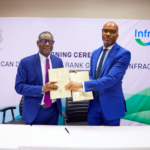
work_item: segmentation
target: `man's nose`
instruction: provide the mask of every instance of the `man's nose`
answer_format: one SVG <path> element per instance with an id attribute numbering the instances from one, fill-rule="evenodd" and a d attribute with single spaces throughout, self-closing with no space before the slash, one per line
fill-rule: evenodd
<path id="1" fill-rule="evenodd" d="M 107 35 L 111 35 L 109 30 L 106 34 Z"/>
<path id="2" fill-rule="evenodd" d="M 44 44 L 46 45 L 50 45 L 48 41 Z"/>

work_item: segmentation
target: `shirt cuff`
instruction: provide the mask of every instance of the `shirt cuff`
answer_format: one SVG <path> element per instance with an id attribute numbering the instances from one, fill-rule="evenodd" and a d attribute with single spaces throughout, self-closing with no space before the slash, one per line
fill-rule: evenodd
<path id="1" fill-rule="evenodd" d="M 85 93 L 85 89 L 84 82 L 82 82 L 83 90 Z"/>
<path id="2" fill-rule="evenodd" d="M 46 93 L 44 91 L 43 93 L 43 89 L 44 85 L 42 88 L 42 94 Z"/>

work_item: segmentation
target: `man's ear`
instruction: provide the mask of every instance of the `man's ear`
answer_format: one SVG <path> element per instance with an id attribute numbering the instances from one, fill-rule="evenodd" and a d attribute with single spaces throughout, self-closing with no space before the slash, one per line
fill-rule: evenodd
<path id="1" fill-rule="evenodd" d="M 39 41 L 37 41 L 37 45 L 39 48 Z"/>
<path id="2" fill-rule="evenodd" d="M 118 40 L 119 35 L 118 33 L 117 38 Z"/>

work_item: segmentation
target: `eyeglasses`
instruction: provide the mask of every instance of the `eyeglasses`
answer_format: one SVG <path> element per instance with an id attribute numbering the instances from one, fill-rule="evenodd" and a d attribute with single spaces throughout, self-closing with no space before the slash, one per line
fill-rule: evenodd
<path id="1" fill-rule="evenodd" d="M 116 30 L 112 30 L 102 29 L 102 33 L 105 34 L 107 34 L 109 31 L 110 35 L 114 35 L 116 32 Z"/>
<path id="2" fill-rule="evenodd" d="M 43 44 L 46 44 L 47 42 L 51 45 L 53 45 L 55 41 L 51 40 L 41 39 L 42 40 L 38 40 Z"/>

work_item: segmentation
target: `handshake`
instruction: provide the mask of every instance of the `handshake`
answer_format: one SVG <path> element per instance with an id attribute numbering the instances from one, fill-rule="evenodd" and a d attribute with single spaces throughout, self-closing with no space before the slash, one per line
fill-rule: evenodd
<path id="1" fill-rule="evenodd" d="M 43 92 L 47 92 L 52 90 L 57 91 L 59 87 L 58 87 L 57 83 L 59 82 L 56 81 L 52 81 L 47 83 L 43 86 Z M 82 88 L 83 88 L 82 84 L 74 81 L 71 81 L 63 87 L 65 87 L 65 90 L 76 90 Z M 73 73 L 77 73 L 77 71 L 72 71 Z"/>
<path id="2" fill-rule="evenodd" d="M 79 83 L 74 81 L 70 81 L 66 86 L 65 84 L 65 90 L 77 90 L 81 88 L 83 88 L 83 87 L 82 83 Z M 78 72 L 74 70 L 73 73 L 77 73 Z"/>
<path id="3" fill-rule="evenodd" d="M 50 91 L 50 95 L 51 99 L 63 98 L 70 97 L 71 97 L 71 89 L 72 91 L 73 99 L 74 101 L 81 100 L 93 99 L 93 97 L 92 92 L 84 92 L 83 85 L 81 84 L 85 81 L 88 81 L 89 79 L 88 71 L 79 72 L 75 71 L 74 71 L 71 73 L 69 73 L 69 68 L 60 68 L 56 69 L 50 69 L 49 72 L 49 82 L 43 86 L 43 92 L 47 92 Z"/>

